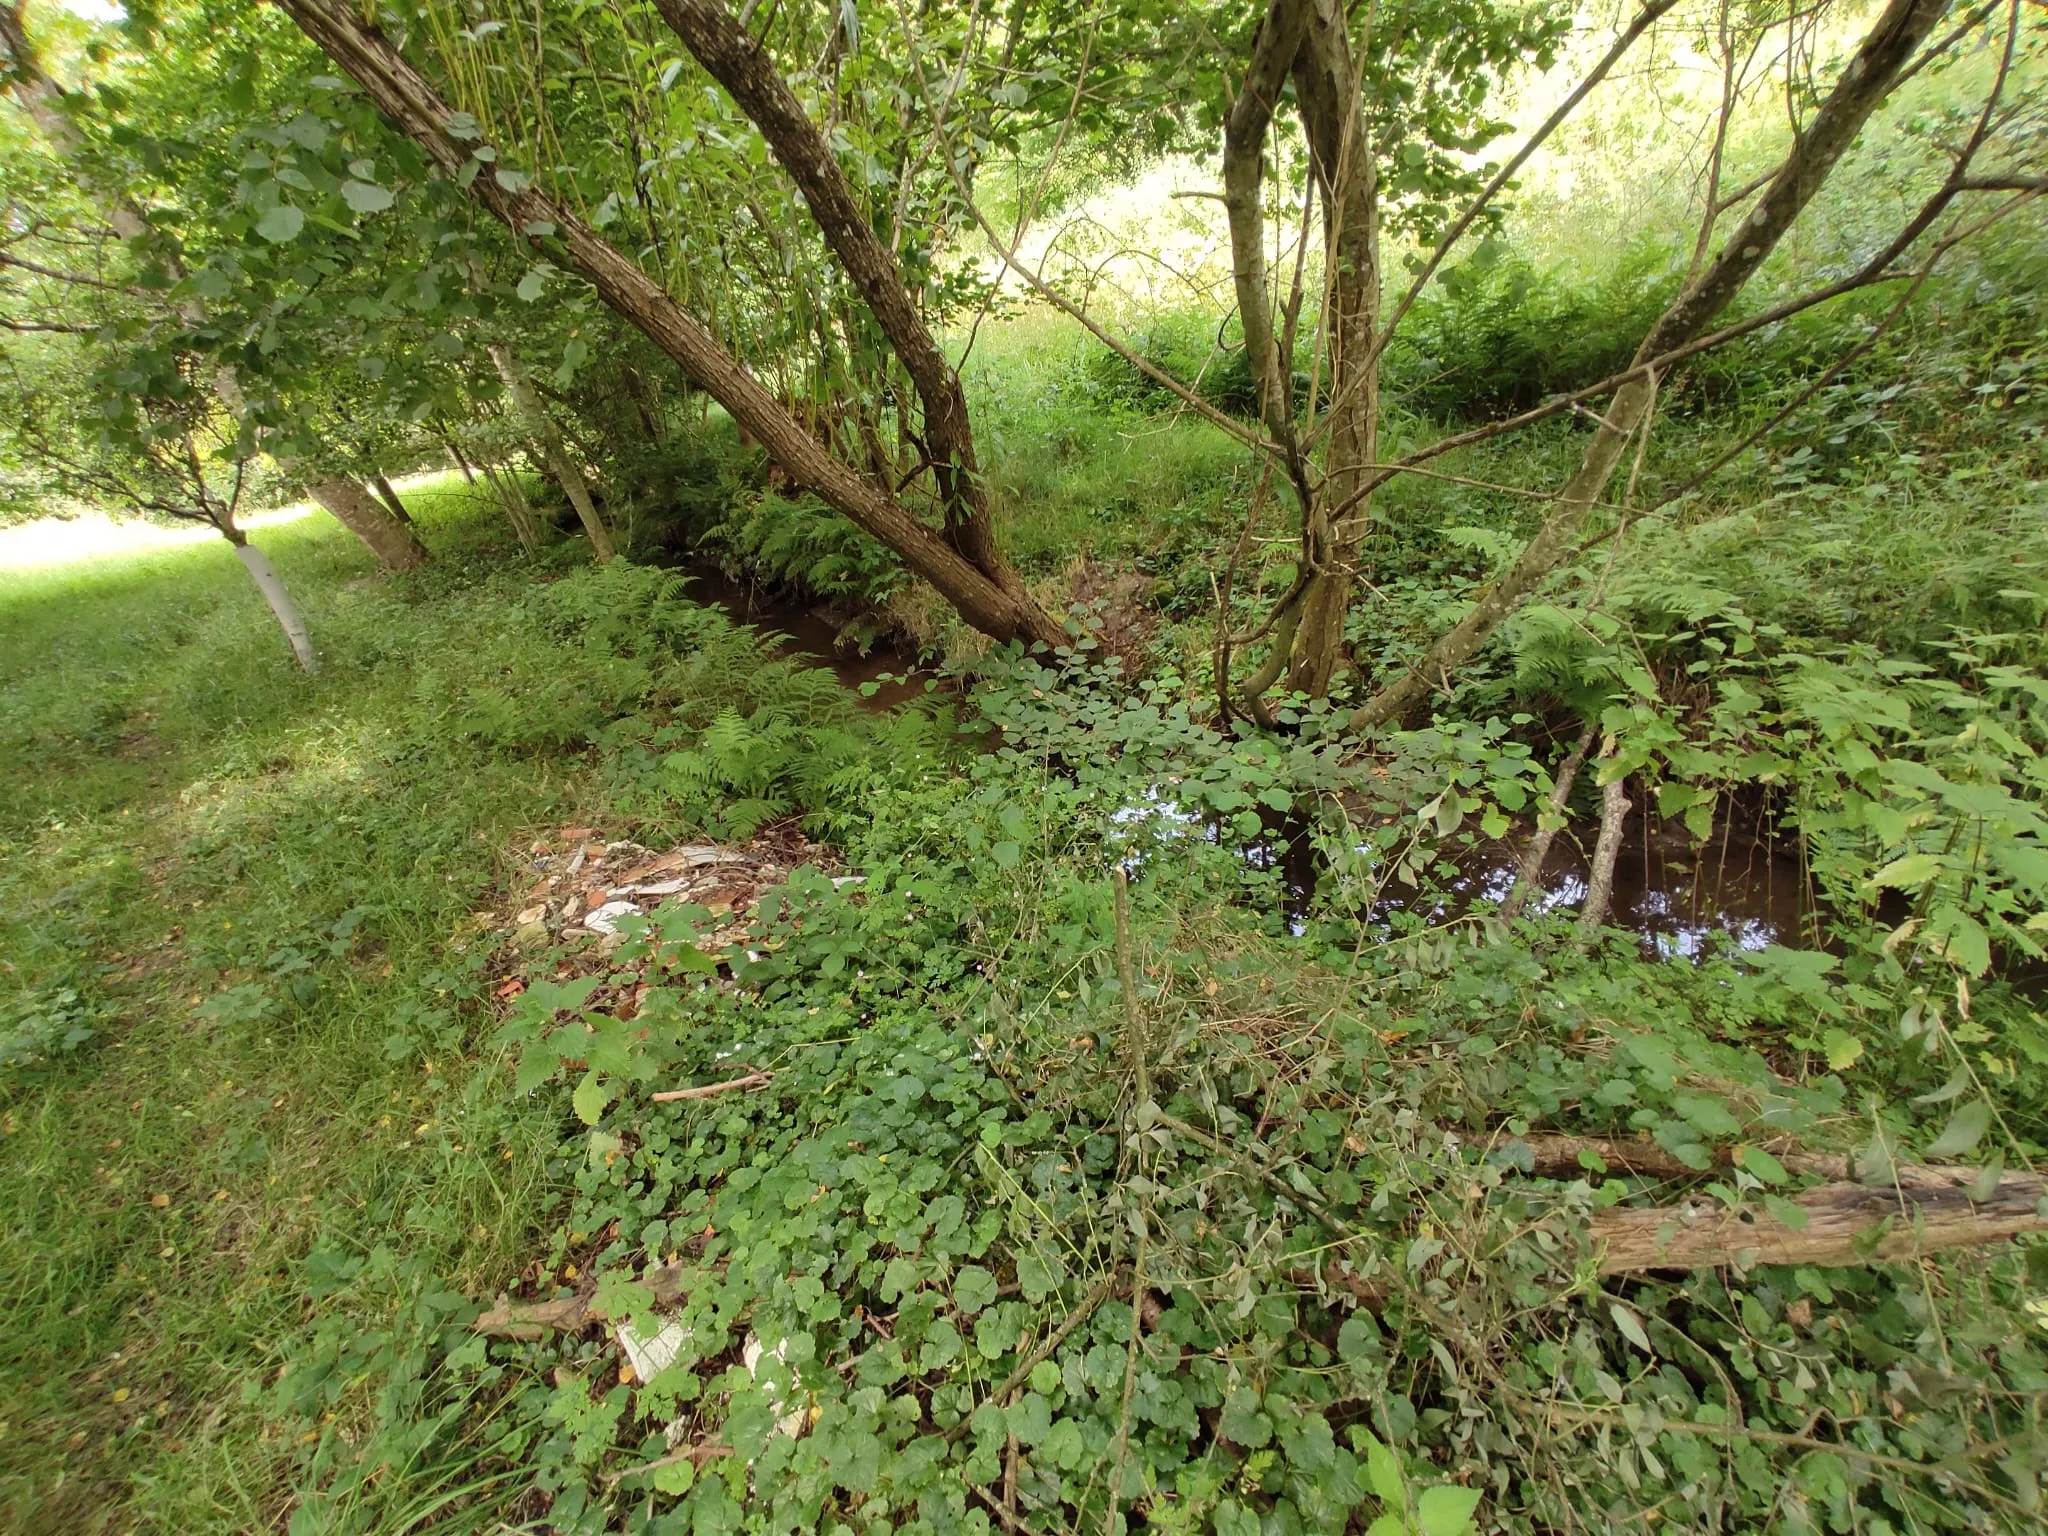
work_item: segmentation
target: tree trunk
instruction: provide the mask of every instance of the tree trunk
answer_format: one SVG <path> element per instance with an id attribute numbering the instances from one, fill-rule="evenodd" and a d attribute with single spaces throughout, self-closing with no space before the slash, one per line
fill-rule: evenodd
<path id="1" fill-rule="evenodd" d="M 1344 657 L 1344 626 L 1370 516 L 1370 502 L 1360 490 L 1377 456 L 1379 405 L 1377 326 L 1380 301 L 1376 170 L 1367 136 L 1361 92 L 1345 29 L 1346 13 L 1339 0 L 1315 0 L 1295 63 L 1296 92 L 1324 202 L 1331 404 L 1324 474 L 1304 551 L 1311 565 L 1288 673 L 1289 687 L 1317 698 L 1328 693 Z"/>
<path id="2" fill-rule="evenodd" d="M 241 563 L 250 576 L 286 635 L 300 667 L 308 674 L 316 674 L 320 668 L 304 620 L 271 562 L 238 530 L 226 533 Z"/>
<path id="3" fill-rule="evenodd" d="M 487 348 L 515 409 L 549 472 L 568 497 L 590 541 L 596 563 L 603 564 L 615 557 L 611 534 L 596 507 L 580 468 L 564 447 L 560 434 L 507 345 L 493 342 Z"/>
<path id="4" fill-rule="evenodd" d="M 1614 876 L 1626 819 L 1632 807 L 1625 793 L 1625 777 L 1617 776 L 1603 786 L 1601 819 L 1589 876 L 1587 896 L 1578 921 L 1578 930 L 1581 941 L 1591 938 L 1604 922 L 1611 902 Z M 1611 753 L 1602 753 L 1602 762 L 1611 758 Z"/>
<path id="5" fill-rule="evenodd" d="M 1951 0 L 1891 0 L 1768 186 L 1714 261 L 1679 296 L 1642 341 L 1634 360 L 1645 372 L 1617 390 L 1573 477 L 1557 492 L 1551 513 L 1512 567 L 1481 595 L 1468 615 L 1442 637 L 1403 676 L 1386 685 L 1350 718 L 1355 729 L 1398 723 L 1418 709 L 1439 679 L 1449 679 L 1535 590 L 1574 545 L 1586 511 L 1602 495 L 1629 438 L 1643 420 L 1657 385 L 1646 364 L 1703 334 L 1727 308 L 1805 208 L 1925 40 L 1950 8 Z"/>
<path id="6" fill-rule="evenodd" d="M 411 527 L 413 520 L 400 495 L 385 475 L 379 473 L 371 476 L 371 483 L 380 498 L 400 522 Z"/>
<path id="7" fill-rule="evenodd" d="M 468 189 L 526 245 L 578 270 L 610 306 L 665 352 L 791 475 L 851 521 L 898 553 L 915 574 L 929 582 L 971 625 L 996 639 L 1064 645 L 1065 632 L 1022 588 L 1012 572 L 1003 581 L 980 568 L 899 502 L 890 488 L 867 481 L 818 445 L 707 330 L 633 263 L 566 207 L 531 183 L 511 191 L 492 173 L 471 179 Z M 446 131 L 452 112 L 404 57 L 340 0 L 274 0 L 367 93 L 373 102 L 451 176 L 459 176 L 471 159 L 470 148 Z M 551 239 L 526 232 L 549 226 L 557 232 Z"/>
<path id="8" fill-rule="evenodd" d="M 307 484 L 307 494 L 359 538 L 386 569 L 396 571 L 414 569 L 427 559 L 427 551 L 409 525 L 398 521 L 361 483 L 346 475 L 324 475 Z"/>
<path id="9" fill-rule="evenodd" d="M 1587 726 L 1559 767 L 1547 805 L 1547 814 L 1541 818 L 1521 861 L 1516 880 L 1500 910 L 1503 921 L 1513 920 L 1539 884 L 1549 849 L 1562 822 L 1563 812 L 1579 770 L 1595 735 L 1595 727 Z"/>
<path id="10" fill-rule="evenodd" d="M 444 437 L 442 440 L 444 448 L 454 466 L 461 472 L 467 484 L 471 486 L 475 485 L 477 477 L 469 461 L 463 454 L 453 439 Z"/>
<path id="11" fill-rule="evenodd" d="M 1712 1198 L 1663 1207 L 1609 1209 L 1595 1214 L 1589 1232 L 1601 1275 L 1758 1264 L 1848 1267 L 1890 1260 L 1910 1260 L 1944 1248 L 1990 1244 L 2048 1228 L 2041 1206 L 2048 1184 L 2031 1174 L 2006 1174 L 1980 1198 L 1976 1188 L 1980 1169 L 1956 1169 L 1952 1181 L 1901 1180 L 1898 1189 L 1851 1183 L 1820 1184 L 1788 1199 L 1800 1214 L 1795 1220 L 1763 1210 L 1735 1210 Z"/>
<path id="12" fill-rule="evenodd" d="M 878 235 L 826 141 L 763 50 L 726 9 L 723 0 L 656 0 L 656 9 L 699 63 L 720 83 L 761 132 L 771 152 L 797 184 L 816 223 L 911 378 L 922 405 L 924 434 L 951 545 L 990 581 L 1017 600 L 1028 602 L 1022 583 L 996 549 L 991 514 L 978 469 L 970 415 L 959 378 L 918 313 L 897 262 Z"/>
<path id="13" fill-rule="evenodd" d="M 1274 0 L 1254 38 L 1250 64 L 1226 119 L 1222 166 L 1225 209 L 1231 245 L 1233 282 L 1247 358 L 1256 387 L 1262 425 L 1282 445 L 1293 441 L 1292 360 L 1280 357 L 1268 287 L 1263 177 L 1266 140 L 1273 113 L 1297 55 L 1308 18 L 1309 0 Z"/>

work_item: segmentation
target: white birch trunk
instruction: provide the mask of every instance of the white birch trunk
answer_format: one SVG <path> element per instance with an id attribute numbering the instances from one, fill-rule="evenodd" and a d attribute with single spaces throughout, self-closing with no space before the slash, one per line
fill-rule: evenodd
<path id="1" fill-rule="evenodd" d="M 314 675 L 320 669 L 305 622 L 276 570 L 260 550 L 244 540 L 234 543 L 235 552 L 282 628 L 303 671 Z"/>

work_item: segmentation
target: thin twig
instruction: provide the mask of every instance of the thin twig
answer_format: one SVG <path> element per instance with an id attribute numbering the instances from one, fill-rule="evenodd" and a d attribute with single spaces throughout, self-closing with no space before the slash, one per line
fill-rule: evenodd
<path id="1" fill-rule="evenodd" d="M 1027 1380 L 1032 1370 L 1048 1357 L 1101 1306 L 1116 1286 L 1117 1270 L 1111 1269 L 1088 1293 L 1060 1325 L 1045 1340 L 1020 1362 L 1012 1372 L 984 1401 L 999 1405 Z M 965 1436 L 971 1424 L 971 1415 L 962 1419 L 943 1433 L 942 1439 L 949 1442 Z"/>
<path id="2" fill-rule="evenodd" d="M 659 1092 L 649 1095 L 652 1103 L 665 1103 L 710 1098 L 730 1091 L 745 1090 L 764 1086 L 772 1081 L 772 1074 L 765 1072 L 754 1072 L 740 1077 L 709 1085 Z"/>

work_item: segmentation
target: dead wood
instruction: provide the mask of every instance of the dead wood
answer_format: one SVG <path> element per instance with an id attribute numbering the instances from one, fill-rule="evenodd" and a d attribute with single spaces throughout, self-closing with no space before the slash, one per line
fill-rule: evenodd
<path id="1" fill-rule="evenodd" d="M 594 1288 L 572 1296 L 534 1302 L 514 1302 L 501 1292 L 494 1305 L 471 1323 L 473 1331 L 490 1336 L 522 1340 L 537 1340 L 552 1332 L 573 1332 L 591 1323 L 616 1320 L 598 1305 Z M 682 1298 L 685 1267 L 677 1262 L 655 1268 L 638 1279 L 651 1293 L 656 1307 L 670 1306 Z"/>
<path id="2" fill-rule="evenodd" d="M 652 1103 L 665 1103 L 710 1098 L 727 1092 L 750 1089 L 767 1085 L 773 1080 L 771 1073 L 755 1072 L 714 1084 L 659 1092 L 649 1095 Z"/>
<path id="3" fill-rule="evenodd" d="M 1798 1225 L 1765 1210 L 1727 1207 L 1714 1200 L 1692 1200 L 1665 1207 L 1612 1209 L 1595 1216 L 1589 1236 L 1599 1255 L 1599 1274 L 1771 1264 L 1851 1267 L 1874 1262 L 1915 1258 L 1944 1248 L 1987 1245 L 2048 1228 L 2042 1208 L 2048 1185 L 2033 1175 L 2011 1174 L 1999 1179 L 1985 1199 L 1976 1198 L 1976 1170 L 1957 1169 L 1953 1180 L 1919 1179 L 1887 1189 L 1846 1182 L 1819 1185 L 1788 1200 L 1804 1217 Z"/>

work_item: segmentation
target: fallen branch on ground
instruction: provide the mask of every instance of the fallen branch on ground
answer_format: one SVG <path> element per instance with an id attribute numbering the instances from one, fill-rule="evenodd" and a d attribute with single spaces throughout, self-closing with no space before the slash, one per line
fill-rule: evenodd
<path id="1" fill-rule="evenodd" d="M 537 1340 L 552 1331 L 572 1332 L 590 1323 L 615 1320 L 597 1306 L 595 1293 L 517 1304 L 501 1293 L 495 1304 L 472 1323 L 472 1330 L 485 1335 L 522 1340 Z M 686 1269 L 680 1263 L 659 1266 L 638 1279 L 652 1294 L 654 1306 L 669 1306 L 680 1300 L 683 1294 L 682 1279 Z"/>
<path id="2" fill-rule="evenodd" d="M 2041 1214 L 2048 1184 L 2034 1175 L 2012 1174 L 1999 1179 L 1985 1199 L 1976 1198 L 1977 1170 L 1959 1170 L 1955 1182 L 1903 1181 L 1894 1189 L 1839 1182 L 1819 1185 L 1788 1200 L 1804 1217 L 1797 1225 L 1767 1211 L 1731 1208 L 1707 1199 L 1665 1207 L 1612 1209 L 1595 1216 L 1588 1236 L 1599 1254 L 1598 1273 L 1605 1275 L 1644 1271 L 1713 1268 L 1737 1263 L 1850 1267 L 1888 1260 L 1909 1259 L 1940 1249 L 1996 1243 L 2030 1232 L 2048 1231 L 2048 1217 Z"/>
<path id="3" fill-rule="evenodd" d="M 665 1103 L 709 1098 L 726 1092 L 749 1089 L 766 1085 L 772 1081 L 772 1073 L 754 1072 L 740 1077 L 709 1085 L 659 1092 L 649 1095 L 652 1103 Z"/>

